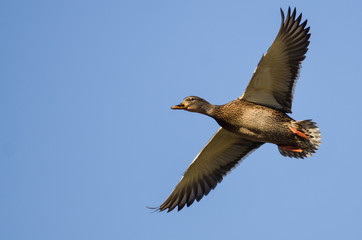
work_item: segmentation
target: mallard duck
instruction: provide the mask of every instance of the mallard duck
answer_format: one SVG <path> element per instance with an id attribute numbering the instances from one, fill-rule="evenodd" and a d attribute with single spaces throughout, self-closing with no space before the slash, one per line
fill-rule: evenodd
<path id="1" fill-rule="evenodd" d="M 282 21 L 278 34 L 266 54 L 262 56 L 244 93 L 238 98 L 223 105 L 213 105 L 200 97 L 192 96 L 186 97 L 180 104 L 170 107 L 173 109 L 199 113 L 209 116 L 216 120 L 220 127 L 188 167 L 183 176 L 173 191 L 161 206 L 156 209 L 160 211 L 171 211 L 177 206 L 179 212 L 185 205 L 190 206 L 195 200 L 200 201 L 202 197 L 208 194 L 220 182 L 226 174 L 251 152 L 265 143 L 271 143 L 277 145 L 280 152 L 283 156 L 298 158 L 308 157 L 317 150 L 321 138 L 319 130 L 315 123 L 310 120 L 296 121 L 286 114 L 291 112 L 293 91 L 301 63 L 305 59 L 305 55 L 308 49 L 310 35 L 306 20 L 301 24 L 302 13 L 296 19 L 296 8 L 292 13 L 289 7 L 286 19 L 281 8 L 281 15 Z"/>

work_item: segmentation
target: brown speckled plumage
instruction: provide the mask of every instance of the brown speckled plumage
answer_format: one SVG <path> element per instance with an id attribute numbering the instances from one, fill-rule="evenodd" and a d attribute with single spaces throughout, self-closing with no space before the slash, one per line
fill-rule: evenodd
<path id="1" fill-rule="evenodd" d="M 290 131 L 289 127 L 293 119 L 286 114 L 284 112 L 263 106 L 240 99 L 237 99 L 224 105 L 217 106 L 213 114 L 209 115 L 217 121 L 220 126 L 229 131 L 242 136 L 246 139 L 253 141 L 266 142 L 273 143 L 279 145 L 293 145 L 298 148 L 298 137 Z"/>
<path id="2" fill-rule="evenodd" d="M 291 113 L 293 90 L 299 73 L 300 65 L 308 49 L 310 35 L 309 29 L 306 25 L 307 21 L 301 22 L 302 15 L 296 18 L 296 9 L 292 13 L 289 7 L 285 20 L 282 10 L 282 22 L 277 36 L 265 55 L 261 59 L 243 95 L 237 99 L 223 105 L 213 105 L 201 98 L 194 96 L 187 97 L 178 105 L 172 107 L 172 109 L 179 109 L 204 114 L 215 119 L 220 126 L 218 130 L 189 166 L 173 191 L 161 206 L 155 209 L 171 211 L 177 207 L 180 211 L 185 205 L 190 206 L 194 201 L 198 201 L 216 187 L 217 183 L 221 182 L 224 176 L 243 159 L 254 150 L 266 143 L 276 144 L 280 152 L 283 156 L 298 158 L 306 158 L 316 151 L 320 142 L 320 132 L 315 123 L 310 120 L 295 121 L 285 113 Z"/>

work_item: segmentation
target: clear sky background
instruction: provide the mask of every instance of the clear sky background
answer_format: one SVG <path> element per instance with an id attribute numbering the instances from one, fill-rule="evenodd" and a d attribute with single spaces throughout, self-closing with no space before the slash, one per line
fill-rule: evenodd
<path id="1" fill-rule="evenodd" d="M 361 155 L 362 89 L 362 1 L 98 1 L 15 1 L 0 1 L 0 239 L 8 240 L 121 239 L 340 239 L 362 239 L 362 160 Z M 242 94 L 258 62 L 275 37 L 280 25 L 280 7 L 286 10 L 288 6 L 296 7 L 311 28 L 311 43 L 295 90 L 292 117 L 299 120 L 313 118 L 322 131 L 322 145 L 314 157 L 303 160 L 282 157 L 274 145 L 266 144 L 252 154 L 236 168 L 206 197 L 180 212 L 153 213 L 145 206 L 159 206 L 175 186 L 187 167 L 218 127 L 215 121 L 205 116 L 181 111 L 173 111 L 169 108 L 189 95 L 197 95 L 215 104 L 224 104 Z"/>

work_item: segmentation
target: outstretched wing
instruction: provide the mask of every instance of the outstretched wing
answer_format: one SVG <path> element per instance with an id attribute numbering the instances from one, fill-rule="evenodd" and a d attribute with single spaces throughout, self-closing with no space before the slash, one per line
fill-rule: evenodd
<path id="1" fill-rule="evenodd" d="M 309 28 L 305 28 L 307 20 L 301 23 L 302 13 L 296 19 L 296 9 L 291 13 L 290 7 L 284 22 L 284 12 L 281 10 L 282 21 L 280 29 L 274 41 L 265 55 L 263 55 L 244 93 L 240 98 L 248 101 L 278 109 L 291 113 L 291 109 L 294 85 L 298 76 L 301 63 L 305 58 L 305 55 L 308 49 L 310 35 Z"/>
<path id="2" fill-rule="evenodd" d="M 216 187 L 217 183 L 221 182 L 223 178 L 241 159 L 246 157 L 248 153 L 262 145 L 262 143 L 254 142 L 245 139 L 222 128 L 220 128 L 196 157 L 187 169 L 183 176 L 175 188 L 166 200 L 158 209 L 161 211 L 168 209 L 168 212 L 173 210 L 178 205 L 178 211 L 182 209 L 185 205 L 190 206 L 195 200 L 200 201 L 202 197 L 207 195 L 210 191 Z"/>

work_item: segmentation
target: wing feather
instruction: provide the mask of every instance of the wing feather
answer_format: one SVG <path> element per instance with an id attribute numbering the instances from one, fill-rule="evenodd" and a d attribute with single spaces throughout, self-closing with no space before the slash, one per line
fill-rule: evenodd
<path id="1" fill-rule="evenodd" d="M 290 7 L 284 21 L 284 13 L 281 9 L 282 22 L 278 33 L 275 39 L 265 55 L 263 55 L 244 93 L 240 98 L 259 104 L 282 110 L 291 114 L 293 92 L 296 80 L 298 78 L 301 62 L 305 59 L 305 55 L 308 49 L 310 35 L 308 26 L 306 29 L 307 19 L 301 24 L 302 13 L 296 19 L 296 9 L 291 13 Z"/>
<path id="2" fill-rule="evenodd" d="M 178 211 L 182 209 L 185 205 L 188 207 L 195 201 L 200 201 L 202 197 L 207 195 L 210 191 L 216 187 L 217 183 L 221 182 L 224 176 L 243 158 L 249 153 L 263 144 L 246 140 L 237 135 L 220 128 L 196 157 L 187 169 L 178 184 L 166 200 L 158 209 L 161 211 L 168 209 L 168 213 L 178 206 Z"/>

